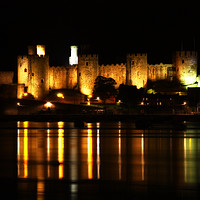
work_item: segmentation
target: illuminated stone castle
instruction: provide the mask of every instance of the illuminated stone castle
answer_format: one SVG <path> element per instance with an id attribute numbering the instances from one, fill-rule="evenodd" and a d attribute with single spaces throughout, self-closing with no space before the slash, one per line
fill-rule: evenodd
<path id="1" fill-rule="evenodd" d="M 134 85 L 138 88 L 145 88 L 148 80 L 156 81 L 157 80 L 172 80 L 176 78 L 184 85 L 188 86 L 194 84 L 197 78 L 197 53 L 193 51 L 179 51 L 174 55 L 172 64 L 164 64 L 162 63 L 154 65 L 147 64 L 147 54 L 144 53 L 128 54 L 126 63 L 106 65 L 99 65 L 99 59 L 97 54 L 78 55 L 78 48 L 75 46 L 71 46 L 71 56 L 69 59 L 69 66 L 49 66 L 49 56 L 45 55 L 45 45 L 28 46 L 28 55 L 22 56 L 18 56 L 18 98 L 23 98 L 24 94 L 28 93 L 33 95 L 35 99 L 43 99 L 49 92 L 49 90 L 58 89 L 68 89 L 79 90 L 82 94 L 91 95 L 93 90 L 95 80 L 97 76 L 101 76 L 113 78 L 117 82 L 116 89 L 121 84 Z"/>

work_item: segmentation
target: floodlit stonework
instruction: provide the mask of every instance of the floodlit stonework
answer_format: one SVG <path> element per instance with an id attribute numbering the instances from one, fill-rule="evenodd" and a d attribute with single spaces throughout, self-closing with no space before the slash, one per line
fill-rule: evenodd
<path id="1" fill-rule="evenodd" d="M 148 63 L 146 53 L 127 54 L 127 61 L 126 63 L 106 65 L 99 65 L 99 58 L 97 54 L 78 55 L 78 64 L 71 64 L 68 66 L 49 66 L 49 57 L 45 53 L 45 45 L 37 45 L 36 47 L 30 46 L 28 48 L 28 55 L 22 56 L 18 56 L 18 84 L 20 85 L 18 93 L 18 98 L 22 98 L 25 91 L 33 95 L 35 99 L 43 99 L 48 93 L 50 89 L 66 89 L 79 90 L 82 94 L 91 95 L 93 90 L 95 80 L 97 76 L 103 76 L 109 78 L 113 78 L 116 82 L 116 88 L 118 88 L 120 84 L 134 85 L 138 88 L 145 88 L 148 80 L 156 81 L 157 80 L 167 80 L 171 81 L 175 79 L 179 80 L 183 84 L 187 86 L 196 82 L 197 74 L 197 53 L 186 51 L 177 52 L 173 58 L 173 64 L 164 64 L 162 63 L 153 65 Z M 21 89 L 24 85 L 24 90 Z"/>

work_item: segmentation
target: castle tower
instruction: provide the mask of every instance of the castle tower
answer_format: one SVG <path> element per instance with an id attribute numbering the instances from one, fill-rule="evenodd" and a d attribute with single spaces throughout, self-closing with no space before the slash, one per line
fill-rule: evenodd
<path id="1" fill-rule="evenodd" d="M 18 92 L 18 98 L 22 98 L 24 92 L 27 92 L 33 95 L 35 99 L 42 99 L 48 94 L 49 90 L 49 56 L 45 56 L 45 46 L 43 45 L 37 45 L 36 47 L 32 46 L 28 46 L 28 55 L 20 56 L 18 56 L 18 84 L 24 84 L 25 86 L 25 90 L 27 90 L 22 92 L 22 91 Z M 37 52 L 37 54 L 34 53 Z"/>
<path id="2" fill-rule="evenodd" d="M 92 95 L 94 84 L 95 80 L 99 73 L 98 60 L 98 56 L 97 54 L 94 54 L 90 55 L 82 55 L 78 57 L 78 62 L 79 60 L 78 67 L 78 84 L 80 92 L 86 95 Z"/>
<path id="3" fill-rule="evenodd" d="M 69 64 L 72 65 L 77 65 L 78 63 L 78 47 L 76 46 L 71 46 L 71 57 L 69 57 Z"/>
<path id="4" fill-rule="evenodd" d="M 133 85 L 137 86 L 138 89 L 142 87 L 142 88 L 146 86 L 147 80 L 147 54 L 128 54 L 127 56 L 127 60 L 126 77 L 126 84 L 129 85 Z"/>
<path id="5" fill-rule="evenodd" d="M 197 52 L 193 51 L 180 51 L 176 52 L 173 60 L 173 64 L 176 68 L 177 77 L 180 82 L 184 85 L 189 87 L 190 86 L 196 82 L 197 76 Z"/>

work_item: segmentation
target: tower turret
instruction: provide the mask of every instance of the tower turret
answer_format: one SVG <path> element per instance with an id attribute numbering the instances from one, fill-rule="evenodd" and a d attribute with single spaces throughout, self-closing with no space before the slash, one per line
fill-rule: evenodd
<path id="1" fill-rule="evenodd" d="M 137 86 L 138 89 L 142 87 L 142 88 L 145 87 L 145 86 L 147 82 L 147 54 L 141 54 L 137 53 L 139 54 L 128 54 L 127 57 L 127 64 L 126 79 L 127 85 L 133 85 Z"/>
<path id="2" fill-rule="evenodd" d="M 28 55 L 20 56 L 18 56 L 18 84 L 24 84 L 27 92 L 33 95 L 35 99 L 42 99 L 48 94 L 49 90 L 49 56 L 45 56 L 45 46 L 43 45 L 37 45 L 36 48 L 33 46 L 29 46 L 28 49 Z M 23 92 L 18 92 L 18 98 L 22 98 L 23 96 Z M 34 53 L 37 52 L 37 54 Z"/>
<path id="3" fill-rule="evenodd" d="M 173 64 L 176 68 L 177 77 L 180 82 L 184 85 L 189 87 L 189 86 L 193 85 L 196 81 L 197 75 L 197 52 L 193 51 L 179 51 L 177 52 L 176 52 L 173 60 Z"/>
<path id="4" fill-rule="evenodd" d="M 91 55 L 83 55 L 79 56 L 78 61 L 79 59 L 78 68 L 78 85 L 81 93 L 82 93 L 86 95 L 90 95 L 92 94 L 95 80 L 99 73 L 98 60 L 98 56 L 97 54 L 93 54 Z"/>

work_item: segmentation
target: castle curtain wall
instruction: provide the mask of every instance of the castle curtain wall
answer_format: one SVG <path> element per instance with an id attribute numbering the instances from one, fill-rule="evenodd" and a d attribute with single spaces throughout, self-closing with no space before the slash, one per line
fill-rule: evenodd
<path id="1" fill-rule="evenodd" d="M 56 67 L 52 66 L 54 67 L 50 67 L 50 75 L 49 73 L 50 87 L 52 89 L 74 89 L 76 87 L 77 83 L 77 66 L 68 66 Z"/>
<path id="2" fill-rule="evenodd" d="M 159 63 L 161 64 L 152 65 L 148 65 L 148 80 L 156 81 L 157 80 L 163 80 L 168 79 L 168 70 L 171 66 L 172 68 L 172 64 L 167 64 Z"/>
<path id="3" fill-rule="evenodd" d="M 109 78 L 113 78 L 116 82 L 117 83 L 115 87 L 118 88 L 120 84 L 126 84 L 126 65 L 122 63 L 122 64 L 118 65 L 120 64 L 112 65 L 103 65 L 99 66 L 99 75 L 102 76 Z"/>
<path id="4" fill-rule="evenodd" d="M 37 99 L 43 99 L 48 93 L 49 89 L 79 89 L 82 94 L 87 95 L 92 95 L 95 79 L 100 75 L 108 78 L 112 78 L 117 82 L 116 89 L 121 84 L 134 85 L 138 88 L 145 88 L 148 79 L 153 81 L 160 80 L 172 80 L 176 78 L 182 83 L 187 86 L 194 84 L 196 82 L 197 74 L 197 52 L 191 51 L 193 52 L 186 51 L 176 52 L 173 58 L 173 64 L 164 64 L 162 63 L 154 65 L 148 65 L 147 60 L 147 54 L 143 53 L 129 54 L 127 56 L 127 62 L 124 64 L 99 65 L 97 54 L 79 55 L 78 60 L 78 65 L 63 66 L 53 67 L 49 67 L 49 57 L 45 55 L 45 49 L 44 45 L 37 45 L 37 56 L 35 47 L 28 47 L 28 55 L 22 56 L 18 56 L 18 86 L 17 97 L 22 99 L 24 92 L 24 87 L 26 88 L 27 92 L 32 94 Z M 0 84 L 10 84 L 13 80 L 13 74 L 0 73 Z"/>
<path id="5" fill-rule="evenodd" d="M 12 71 L 0 71 L 0 84 L 12 84 L 13 82 L 14 72 Z"/>

